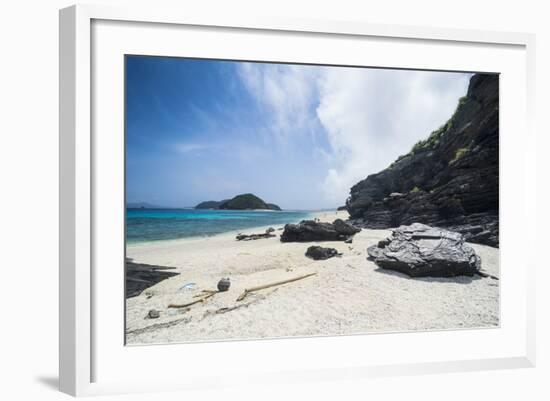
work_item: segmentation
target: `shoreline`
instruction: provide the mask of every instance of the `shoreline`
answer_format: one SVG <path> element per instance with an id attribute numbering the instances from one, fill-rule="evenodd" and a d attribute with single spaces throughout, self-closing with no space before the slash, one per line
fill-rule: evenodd
<path id="1" fill-rule="evenodd" d="M 235 236 L 240 233 L 247 234 L 264 232 L 270 227 L 277 229 L 284 226 L 286 224 L 293 224 L 305 219 L 301 218 L 293 222 L 280 223 L 267 225 L 256 226 L 238 230 L 232 230 L 214 234 L 209 236 L 192 236 L 179 238 L 144 241 L 126 243 L 126 248 L 130 248 L 142 246 L 149 246 L 154 244 L 169 243 L 176 241 L 192 241 L 208 239 L 223 236 Z M 309 213 L 308 219 L 318 218 L 322 221 L 332 222 L 334 219 L 339 218 L 347 219 L 347 212 L 343 211 L 327 210 L 325 211 L 314 211 L 310 212 L 304 211 L 287 211 L 290 212 L 296 212 Z M 332 220 L 323 220 L 325 215 L 333 215 L 337 216 Z M 272 210 L 255 209 L 250 211 L 266 211 L 277 212 Z M 206 209 L 210 211 L 215 209 Z M 339 212 L 343 215 L 338 215 Z"/>
<path id="2" fill-rule="evenodd" d="M 411 278 L 400 273 L 382 269 L 367 259 L 366 248 L 389 236 L 392 230 L 374 230 L 364 229 L 353 238 L 353 243 L 333 242 L 280 243 L 279 237 L 282 231 L 274 231 L 275 237 L 248 241 L 238 241 L 229 233 L 203 238 L 173 240 L 127 248 L 127 256 L 139 263 L 170 267 L 178 274 L 146 289 L 140 295 L 126 299 L 126 336 L 128 345 L 311 336 L 323 336 L 381 332 L 440 330 L 498 327 L 499 323 L 499 281 L 488 278 L 462 276 L 450 278 Z M 481 258 L 483 271 L 499 277 L 499 249 L 470 243 Z M 203 303 L 180 309 L 167 308 L 171 304 L 185 304 L 196 300 L 203 290 L 215 290 L 218 279 L 230 277 L 231 286 L 229 291 L 217 294 Z M 305 257 L 305 251 L 311 244 L 336 248 L 343 256 L 317 261 Z M 251 293 L 243 302 L 236 299 L 245 289 L 311 274 L 315 275 L 296 282 Z M 336 218 L 346 219 L 347 211 L 320 212 L 314 217 L 331 222 Z M 161 314 L 155 319 L 146 318 L 152 308 Z M 260 228 L 241 231 L 256 232 Z"/>
<path id="3" fill-rule="evenodd" d="M 205 237 L 200 236 L 143 242 L 130 244 L 126 244 L 126 258 L 136 262 L 154 265 L 162 265 L 172 267 L 177 266 L 179 256 L 161 257 L 162 253 L 180 253 L 179 249 L 190 247 L 197 246 L 201 249 L 205 248 L 209 244 L 215 245 L 220 244 L 231 247 L 237 244 L 243 244 L 250 241 L 241 242 L 235 239 L 237 234 L 245 234 L 262 233 L 270 227 L 274 227 L 276 236 L 270 239 L 276 239 L 279 243 L 279 237 L 282 231 L 277 229 L 285 226 L 283 223 L 282 225 L 273 225 L 259 226 L 242 230 L 237 230 L 229 231 Z M 346 211 L 324 211 L 312 213 L 309 218 L 312 219 L 316 218 L 324 222 L 333 222 L 337 217 L 345 220 L 349 217 Z M 251 241 L 255 243 L 262 240 Z"/>

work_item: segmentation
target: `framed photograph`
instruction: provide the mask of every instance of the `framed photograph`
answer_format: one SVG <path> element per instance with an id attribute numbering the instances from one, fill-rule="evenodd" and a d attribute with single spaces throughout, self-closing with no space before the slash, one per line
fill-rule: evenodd
<path id="1" fill-rule="evenodd" d="M 532 130 L 534 36 L 525 34 L 374 25 L 359 23 L 203 15 L 134 8 L 117 9 L 101 6 L 74 6 L 60 11 L 60 390 L 73 395 L 102 394 L 287 382 L 534 366 L 534 260 L 519 250 L 531 247 L 522 233 L 534 227 L 534 134 Z"/>

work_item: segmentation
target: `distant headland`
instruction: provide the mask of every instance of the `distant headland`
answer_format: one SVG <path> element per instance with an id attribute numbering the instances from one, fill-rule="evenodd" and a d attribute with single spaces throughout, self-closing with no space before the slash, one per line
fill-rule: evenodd
<path id="1" fill-rule="evenodd" d="M 127 209 L 164 209 L 165 207 L 158 205 L 152 204 L 145 202 L 129 202 L 125 205 Z"/>

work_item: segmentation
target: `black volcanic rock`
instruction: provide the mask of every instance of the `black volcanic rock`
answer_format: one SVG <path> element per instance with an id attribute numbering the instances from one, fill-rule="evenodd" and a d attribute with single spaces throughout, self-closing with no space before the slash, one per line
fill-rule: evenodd
<path id="1" fill-rule="evenodd" d="M 461 275 L 471 276 L 479 271 L 481 265 L 481 261 L 472 248 L 464 242 L 464 236 L 459 233 L 431 227 L 418 223 L 407 226 L 402 226 L 394 230 L 391 237 L 367 249 L 369 255 L 380 267 L 401 272 L 413 277 L 429 276 L 440 277 L 451 277 Z"/>
<path id="2" fill-rule="evenodd" d="M 169 270 L 174 270 L 177 268 L 170 267 L 137 263 L 133 262 L 132 259 L 126 259 L 125 268 L 126 266 L 126 298 L 138 296 L 146 289 L 164 280 L 180 274 Z"/>
<path id="3" fill-rule="evenodd" d="M 281 242 L 301 242 L 324 241 L 345 241 L 361 230 L 360 229 L 339 219 L 338 219 L 331 223 L 319 222 L 311 220 L 304 220 L 297 224 L 286 224 L 280 238 Z"/>
<path id="4" fill-rule="evenodd" d="M 341 219 L 336 219 L 332 224 L 335 230 L 339 233 L 347 236 L 350 237 L 362 230 L 346 222 Z"/>
<path id="5" fill-rule="evenodd" d="M 330 248 L 318 246 L 310 246 L 307 250 L 305 255 L 310 258 L 316 260 L 325 260 L 335 256 L 339 255 L 338 251 L 334 248 Z"/>
<path id="6" fill-rule="evenodd" d="M 223 292 L 228 291 L 230 287 L 231 283 L 229 278 L 221 278 L 217 284 L 217 287 L 218 291 Z"/>
<path id="7" fill-rule="evenodd" d="M 385 170 L 369 176 L 352 187 L 346 205 L 351 221 L 357 226 L 376 229 L 396 227 L 417 222 L 450 229 L 462 233 L 468 241 L 499 247 L 499 225 L 498 221 L 499 201 L 499 75 L 477 74 L 471 77 L 467 95 L 461 99 L 454 114 L 445 125 L 414 146 L 410 153 L 400 157 Z"/>

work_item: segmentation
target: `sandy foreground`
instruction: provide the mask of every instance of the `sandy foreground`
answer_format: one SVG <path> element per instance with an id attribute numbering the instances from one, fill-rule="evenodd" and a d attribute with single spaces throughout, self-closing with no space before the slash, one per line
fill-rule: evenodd
<path id="1" fill-rule="evenodd" d="M 499 280 L 477 276 L 450 278 L 410 278 L 403 274 L 382 269 L 367 259 L 366 249 L 389 235 L 391 230 L 363 230 L 354 237 L 352 245 L 339 242 L 305 243 L 281 243 L 278 238 L 283 231 L 275 230 L 276 237 L 249 241 L 236 241 L 234 232 L 212 237 L 169 241 L 127 246 L 127 256 L 140 263 L 177 267 L 179 274 L 147 289 L 139 296 L 127 299 L 127 344 L 135 344 L 323 335 L 335 335 L 373 332 L 492 327 L 499 325 Z M 222 276 L 231 278 L 230 291 L 217 294 L 204 302 L 182 309 L 167 308 L 169 304 L 184 304 L 197 299 L 192 297 L 204 290 L 215 290 L 217 282 Z M 499 276 L 499 249 L 471 244 L 482 260 L 482 270 L 494 276 Z M 335 248 L 344 255 L 321 261 L 312 260 L 304 256 L 307 247 L 316 244 Z M 318 274 L 299 281 L 251 293 L 242 301 L 235 301 L 244 289 L 312 273 Z M 319 213 L 317 217 L 323 221 L 332 221 L 337 218 L 347 218 L 347 211 Z M 159 310 L 160 317 L 155 319 L 146 318 L 150 309 Z M 242 233 L 261 233 L 266 229 L 256 228 Z M 228 311 L 222 308 L 235 308 Z"/>

